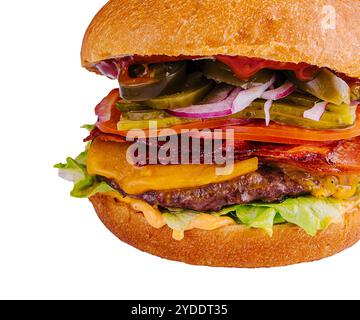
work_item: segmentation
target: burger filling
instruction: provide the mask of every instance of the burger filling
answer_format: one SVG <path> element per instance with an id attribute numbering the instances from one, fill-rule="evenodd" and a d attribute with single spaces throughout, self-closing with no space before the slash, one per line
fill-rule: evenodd
<path id="1" fill-rule="evenodd" d="M 185 231 L 195 229 L 212 230 L 230 225 L 238 224 L 263 230 L 271 236 L 274 224 L 293 223 L 313 236 L 333 223 L 342 223 L 345 212 L 350 214 L 360 204 L 360 121 L 357 116 L 360 97 L 360 81 L 326 68 L 320 68 L 306 64 L 284 63 L 251 58 L 222 56 L 206 57 L 145 57 L 133 56 L 101 62 L 93 66 L 101 73 L 118 80 L 119 88 L 112 91 L 96 108 L 98 122 L 91 130 L 86 151 L 76 158 L 68 158 L 66 163 L 57 165 L 62 177 L 74 182 L 73 197 L 91 197 L 98 193 L 106 193 L 118 201 L 128 204 L 136 211 L 142 213 L 153 227 L 161 228 L 166 225 L 173 229 L 175 239 L 182 240 Z M 171 129 L 172 135 L 181 135 L 183 129 L 218 130 L 233 129 L 232 152 L 233 170 L 225 175 L 215 174 L 219 166 L 204 160 L 216 157 L 204 148 L 203 138 L 192 137 L 192 141 L 200 140 L 201 152 L 197 163 L 188 162 L 164 165 L 160 154 L 153 160 L 149 147 L 159 150 L 165 142 L 151 143 L 151 135 L 155 133 L 161 137 L 163 128 Z M 144 135 L 140 142 L 146 146 L 147 153 L 141 162 L 129 158 L 127 152 L 131 144 L 125 141 L 129 133 L 141 131 Z M 221 136 L 220 152 L 224 153 L 228 147 Z M 185 150 L 191 158 L 191 148 Z"/>

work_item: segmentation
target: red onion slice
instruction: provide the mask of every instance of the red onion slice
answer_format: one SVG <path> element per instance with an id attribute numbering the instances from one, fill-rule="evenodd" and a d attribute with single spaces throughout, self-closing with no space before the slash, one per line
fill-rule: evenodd
<path id="1" fill-rule="evenodd" d="M 351 107 L 355 106 L 356 107 L 360 105 L 360 101 L 351 101 L 350 106 L 353 106 Z"/>
<path id="2" fill-rule="evenodd" d="M 272 85 L 273 85 L 276 79 L 276 78 L 275 74 L 267 83 L 257 86 L 251 88 L 246 90 L 241 91 L 236 98 L 233 103 L 232 108 L 233 113 L 237 113 L 242 111 L 248 107 L 252 102 L 261 97 L 268 88 Z"/>
<path id="3" fill-rule="evenodd" d="M 265 118 L 266 126 L 269 126 L 271 119 L 270 114 L 270 110 L 272 106 L 273 102 L 272 100 L 267 100 L 264 106 Z"/>
<path id="4" fill-rule="evenodd" d="M 277 100 L 282 99 L 293 93 L 296 89 L 296 86 L 292 83 L 290 81 L 286 81 L 283 85 L 273 90 L 266 91 L 266 92 L 260 97 L 266 100 Z"/>
<path id="5" fill-rule="evenodd" d="M 328 104 L 328 102 L 321 102 L 315 104 L 314 107 L 304 112 L 304 118 L 305 118 L 316 121 L 320 121 L 321 118 L 325 111 Z"/>
<path id="6" fill-rule="evenodd" d="M 200 105 L 194 105 L 189 107 L 172 110 L 168 110 L 169 113 L 178 117 L 185 118 L 189 118 L 204 119 L 220 117 L 226 116 L 232 114 L 232 104 L 234 100 L 241 91 L 241 88 L 237 88 L 232 90 L 228 97 L 224 100 L 218 102 Z"/>
<path id="7" fill-rule="evenodd" d="M 111 61 L 102 61 L 96 65 L 96 67 L 101 74 L 106 76 L 111 79 L 114 80 L 118 78 L 118 69 L 115 63 Z"/>

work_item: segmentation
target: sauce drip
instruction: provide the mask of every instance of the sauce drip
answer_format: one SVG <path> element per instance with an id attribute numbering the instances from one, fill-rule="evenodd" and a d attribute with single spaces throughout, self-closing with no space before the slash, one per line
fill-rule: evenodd
<path id="1" fill-rule="evenodd" d="M 251 58 L 239 56 L 235 56 L 217 55 L 208 59 L 213 58 L 229 66 L 234 73 L 242 80 L 247 80 L 263 69 L 284 70 L 293 71 L 298 79 L 304 81 L 312 80 L 320 70 L 320 68 L 306 63 L 287 63 L 257 58 Z M 181 56 L 172 57 L 163 55 L 143 56 L 134 55 L 118 59 L 109 60 L 109 65 L 119 69 L 112 74 L 118 73 L 122 81 L 126 81 L 130 80 L 129 71 L 128 73 L 129 67 L 135 64 L 146 64 L 172 62 L 205 58 L 201 56 Z"/>

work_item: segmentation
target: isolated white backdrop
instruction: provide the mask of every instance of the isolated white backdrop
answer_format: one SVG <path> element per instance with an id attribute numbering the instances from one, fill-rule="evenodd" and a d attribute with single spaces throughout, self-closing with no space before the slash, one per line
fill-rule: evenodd
<path id="1" fill-rule="evenodd" d="M 79 54 L 83 34 L 92 17 L 106 0 L 31 0 L 0 1 L 0 93 L 1 135 L 0 168 L 1 172 L 0 195 L 0 298 L 47 298 L 152 299 L 201 299 L 360 298 L 360 245 L 334 257 L 319 262 L 283 268 L 254 270 L 216 269 L 189 266 L 160 259 L 138 251 L 120 242 L 101 225 L 88 201 L 69 198 L 70 184 L 57 178 L 57 172 L 51 166 L 69 155 L 76 155 L 83 147 L 82 140 L 86 133 L 79 128 L 81 124 L 95 122 L 93 110 L 95 104 L 116 84 L 105 78 L 100 77 L 81 69 Z"/>

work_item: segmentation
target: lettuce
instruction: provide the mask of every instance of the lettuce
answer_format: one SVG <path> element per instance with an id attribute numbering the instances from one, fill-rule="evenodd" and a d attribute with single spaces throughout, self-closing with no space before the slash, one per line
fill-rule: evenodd
<path id="1" fill-rule="evenodd" d="M 334 198 L 318 198 L 310 196 L 306 197 L 290 198 L 280 203 L 274 203 L 270 204 L 262 203 L 255 203 L 247 205 L 238 205 L 227 208 L 216 214 L 224 215 L 234 213 L 240 222 L 248 227 L 255 228 L 259 228 L 265 230 L 271 237 L 273 232 L 272 229 L 274 224 L 288 222 L 296 225 L 302 228 L 310 235 L 314 236 L 320 230 L 325 230 L 332 222 L 342 221 L 342 209 L 346 201 L 338 200 Z"/>
<path id="2" fill-rule="evenodd" d="M 247 207 L 245 206 L 239 206 L 236 210 L 236 214 L 239 219 L 242 223 L 248 227 L 253 228 L 258 228 L 262 229 L 267 232 L 271 237 L 273 233 L 273 229 L 274 221 L 277 211 L 273 208 L 260 207 L 252 206 Z"/>
<path id="3" fill-rule="evenodd" d="M 59 169 L 59 176 L 65 179 L 74 183 L 74 186 L 70 194 L 72 197 L 81 198 L 88 198 L 98 193 L 102 192 L 106 192 L 115 191 L 105 182 L 99 181 L 99 178 L 95 176 L 90 176 L 87 171 L 86 165 L 87 153 L 87 149 L 74 159 L 70 157 L 66 158 L 66 163 L 59 163 L 53 167 Z"/>
<path id="4" fill-rule="evenodd" d="M 310 236 L 315 236 L 318 231 L 326 229 L 332 223 L 337 222 L 342 220 L 342 213 L 344 205 L 352 201 L 339 200 L 332 198 L 318 198 L 310 196 L 308 197 L 301 197 L 292 199 L 288 199 L 280 203 L 264 204 L 266 203 L 257 203 L 245 205 L 237 205 L 226 208 L 218 212 L 212 212 L 207 214 L 218 216 L 230 216 L 238 223 L 250 228 L 258 228 L 263 230 L 271 236 L 273 235 L 273 225 L 289 222 L 303 228 Z M 183 230 L 190 220 L 191 221 L 198 212 L 187 210 L 167 209 L 163 214 L 169 227 L 176 230 Z"/>
<path id="5" fill-rule="evenodd" d="M 90 132 L 96 128 L 96 125 L 94 124 L 86 124 L 80 127 L 83 129 L 85 129 L 89 131 Z"/>
<path id="6" fill-rule="evenodd" d="M 182 210 L 180 211 L 169 211 L 163 212 L 163 215 L 166 223 L 171 229 L 180 231 L 184 231 L 186 227 L 191 221 L 198 213 L 197 213 L 193 211 Z"/>
<path id="7" fill-rule="evenodd" d="M 297 225 L 305 230 L 308 234 L 313 236 L 316 235 L 317 231 L 326 229 L 331 223 L 341 221 L 344 201 L 343 201 L 332 198 L 299 197 L 301 198 L 288 199 L 280 204 L 276 204 L 272 206 L 281 216 L 287 222 Z"/>

